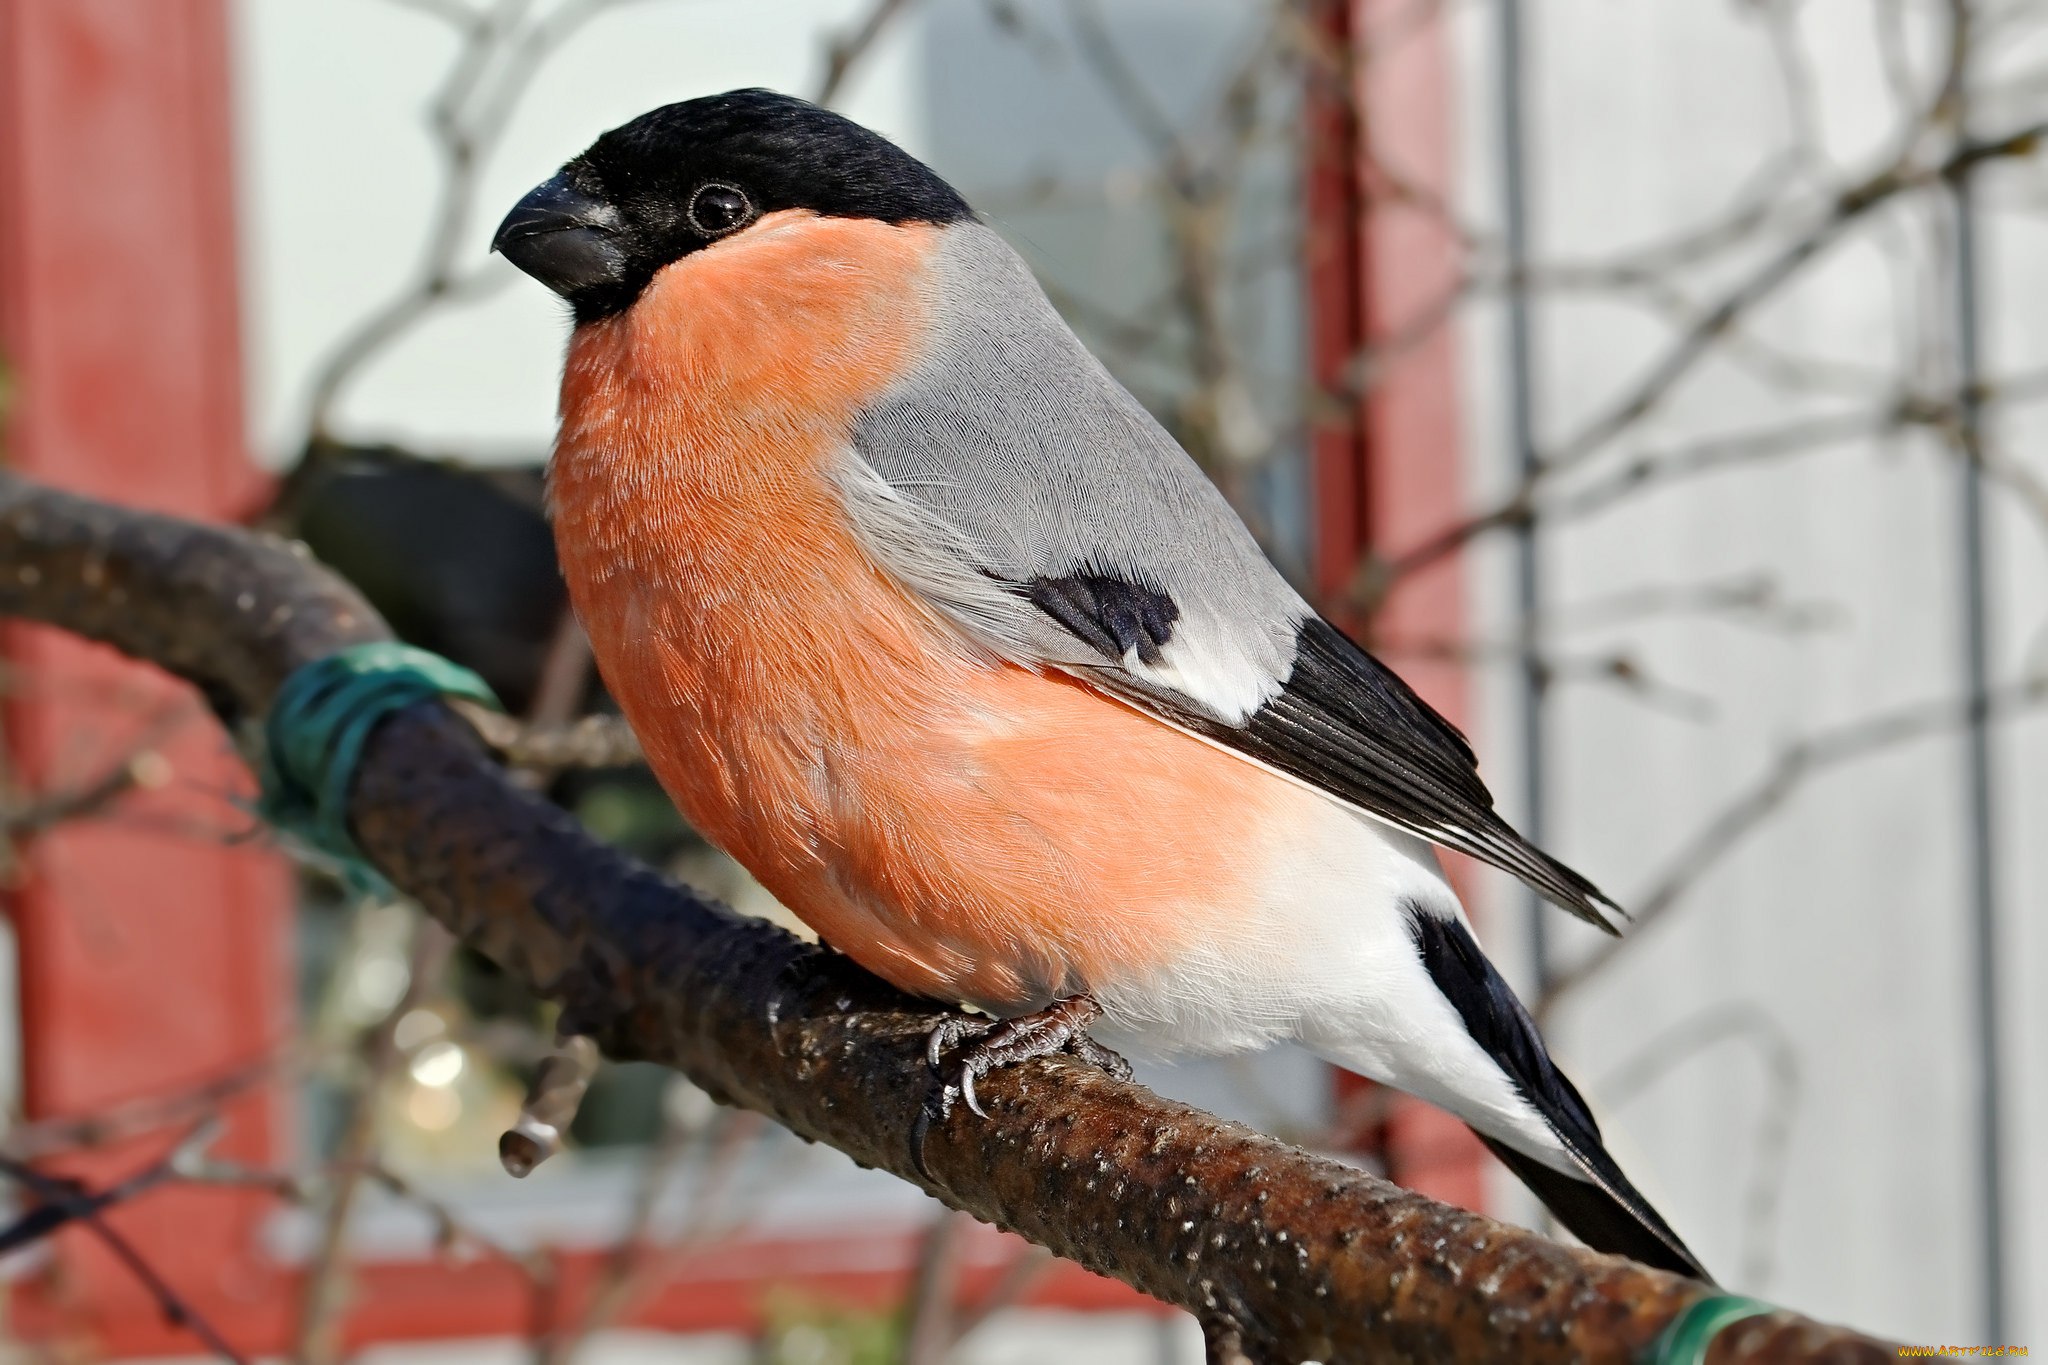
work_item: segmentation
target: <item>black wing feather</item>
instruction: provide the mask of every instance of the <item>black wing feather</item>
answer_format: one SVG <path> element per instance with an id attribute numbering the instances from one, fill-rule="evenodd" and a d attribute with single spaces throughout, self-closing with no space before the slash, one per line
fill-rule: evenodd
<path id="1" fill-rule="evenodd" d="M 1462 733 L 1421 699 L 1404 681 L 1321 617 L 1309 617 L 1300 629 L 1294 666 L 1281 691 L 1241 724 L 1230 724 L 1188 706 L 1169 692 L 1120 671 L 1105 669 L 1094 674 L 1104 686 L 1185 728 L 1256 759 L 1412 833 L 1507 871 L 1567 910 L 1612 933 L 1605 910 L 1621 911 L 1589 881 L 1527 842 L 1500 817 L 1476 769 L 1476 757 Z"/>

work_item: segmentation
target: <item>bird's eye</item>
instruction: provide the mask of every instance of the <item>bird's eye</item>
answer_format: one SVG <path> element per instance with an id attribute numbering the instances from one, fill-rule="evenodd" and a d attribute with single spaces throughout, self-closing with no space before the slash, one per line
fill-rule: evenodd
<path id="1" fill-rule="evenodd" d="M 703 236 L 717 238 L 745 224 L 753 214 L 753 207 L 744 192 L 733 186 L 713 183 L 699 188 L 691 199 L 687 214 L 690 224 Z"/>

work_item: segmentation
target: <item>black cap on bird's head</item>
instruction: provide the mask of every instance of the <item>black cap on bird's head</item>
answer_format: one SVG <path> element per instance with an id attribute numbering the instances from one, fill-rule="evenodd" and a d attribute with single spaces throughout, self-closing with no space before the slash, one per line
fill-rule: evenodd
<path id="1" fill-rule="evenodd" d="M 497 231 L 492 247 L 571 303 L 580 324 L 628 309 L 659 269 L 780 209 L 807 209 L 824 216 L 869 218 L 892 223 L 961 221 L 972 213 L 960 196 L 930 169 L 875 132 L 795 97 L 753 88 L 664 106 L 607 133 L 517 204 Z"/>

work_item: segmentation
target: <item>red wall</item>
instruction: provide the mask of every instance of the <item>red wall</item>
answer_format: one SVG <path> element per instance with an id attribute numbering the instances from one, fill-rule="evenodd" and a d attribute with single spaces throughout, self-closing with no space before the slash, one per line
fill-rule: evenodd
<path id="1" fill-rule="evenodd" d="M 5 442 L 9 463 L 34 477 L 121 501 L 217 519 L 248 507 L 262 485 L 244 451 L 226 39 L 222 0 L 0 0 L 0 338 L 14 391 Z M 291 1005 L 288 870 L 256 846 L 227 847 L 219 836 L 251 822 L 217 793 L 247 788 L 242 769 L 196 696 L 159 675 L 47 630 L 7 630 L 6 755 L 16 781 L 32 792 L 75 790 L 149 739 L 170 762 L 168 786 L 125 798 L 102 819 L 68 824 L 30 844 L 5 902 L 18 938 L 26 1112 L 31 1119 L 88 1113 L 238 1068 L 285 1039 Z M 186 1190 L 142 1197 L 112 1219 L 199 1308 L 221 1313 L 270 1292 L 255 1246 L 262 1201 L 246 1194 Z M 150 1299 L 96 1241 L 72 1231 L 21 1304 L 24 1328 L 91 1332 L 125 1349 L 196 1349 L 192 1338 L 165 1328 Z M 236 1101 L 220 1154 L 262 1162 L 279 1150 L 281 1114 L 272 1089 Z M 64 1165 L 93 1181 L 130 1169 L 149 1152 L 130 1143 Z"/>
<path id="2" fill-rule="evenodd" d="M 1462 244 L 1427 201 L 1453 202 L 1453 96 L 1447 36 L 1439 19 L 1415 26 L 1410 0 L 1326 0 L 1318 15 L 1333 56 L 1347 48 L 1356 54 L 1347 83 L 1332 63 L 1312 86 L 1308 104 L 1307 263 L 1311 362 L 1319 384 L 1348 398 L 1312 434 L 1316 590 L 1341 621 L 1354 629 L 1369 625 L 1369 641 L 1437 710 L 1464 728 L 1471 713 L 1465 671 L 1453 661 L 1407 653 L 1401 647 L 1463 637 L 1467 611 L 1463 565 L 1453 556 L 1403 580 L 1368 623 L 1347 616 L 1341 605 L 1366 557 L 1393 558 L 1462 516 L 1465 509 L 1456 332 L 1432 322 L 1462 273 Z M 1485 1208 L 1486 1153 L 1476 1138 L 1448 1114 L 1404 1097 L 1394 1097 L 1380 1138 L 1390 1175 L 1411 1188 L 1474 1209 Z M 1358 355 L 1376 346 L 1373 382 L 1358 392 Z"/>

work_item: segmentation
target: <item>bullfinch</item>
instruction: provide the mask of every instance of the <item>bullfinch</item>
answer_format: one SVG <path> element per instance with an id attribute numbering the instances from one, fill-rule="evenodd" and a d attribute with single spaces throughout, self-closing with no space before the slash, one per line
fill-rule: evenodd
<path id="1" fill-rule="evenodd" d="M 1594 1117 L 1476 941 L 1432 846 L 1451 848 L 1511 873 L 1562 907 L 1605 928 L 1616 907 L 1589 882 L 1525 841 L 1497 815 L 1464 736 L 1294 591 L 1201 470 L 1072 334 L 1016 253 L 932 170 L 870 130 L 794 97 L 746 89 L 662 107 L 605 134 L 512 208 L 493 245 L 573 309 L 549 491 L 561 565 L 602 674 L 683 814 L 836 949 L 907 992 L 977 1007 L 932 1035 L 951 1101 L 991 1067 L 1061 1048 L 1124 1071 L 1087 1030 L 1149 1053 L 1230 1053 L 1284 1040 L 1455 1113 L 1588 1245 L 1703 1279 L 1702 1266 L 1606 1153 Z"/>

